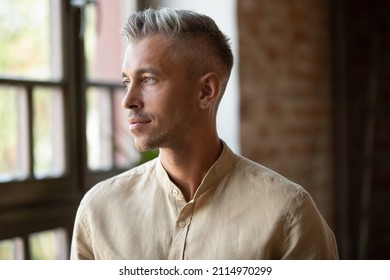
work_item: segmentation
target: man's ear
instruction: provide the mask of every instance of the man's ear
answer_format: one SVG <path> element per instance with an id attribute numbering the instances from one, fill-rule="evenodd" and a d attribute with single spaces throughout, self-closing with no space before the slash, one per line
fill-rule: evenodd
<path id="1" fill-rule="evenodd" d="M 209 108 L 211 106 L 217 102 L 220 89 L 220 82 L 218 76 L 214 73 L 208 73 L 202 77 L 200 81 L 201 83 L 201 90 L 199 94 L 199 104 L 200 108 L 205 109 Z"/>

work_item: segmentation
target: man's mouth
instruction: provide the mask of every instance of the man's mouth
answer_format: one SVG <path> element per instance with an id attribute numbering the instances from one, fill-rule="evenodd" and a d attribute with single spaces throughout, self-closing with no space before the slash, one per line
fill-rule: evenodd
<path id="1" fill-rule="evenodd" d="M 150 120 L 146 119 L 138 118 L 130 118 L 128 119 L 129 125 L 129 127 L 131 131 L 132 131 L 145 127 L 149 122 L 150 124 Z"/>

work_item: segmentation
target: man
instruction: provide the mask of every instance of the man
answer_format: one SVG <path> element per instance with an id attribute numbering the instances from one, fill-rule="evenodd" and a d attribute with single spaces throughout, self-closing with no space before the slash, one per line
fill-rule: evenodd
<path id="1" fill-rule="evenodd" d="M 227 38 L 209 17 L 185 10 L 151 9 L 131 15 L 123 31 L 129 41 L 123 65 L 123 83 L 127 88 L 127 93 L 123 101 L 123 107 L 127 109 L 129 126 L 138 150 L 143 151 L 159 147 L 159 158 L 103 182 L 91 189 L 82 200 L 76 217 L 71 254 L 71 259 L 337 259 L 338 255 L 334 236 L 317 209 L 311 197 L 304 189 L 271 170 L 233 153 L 218 136 L 216 126 L 217 109 L 228 81 L 233 62 L 233 57 Z"/>

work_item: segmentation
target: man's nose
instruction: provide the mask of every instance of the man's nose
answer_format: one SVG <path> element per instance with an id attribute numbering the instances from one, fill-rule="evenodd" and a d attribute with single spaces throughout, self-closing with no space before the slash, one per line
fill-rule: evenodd
<path id="1" fill-rule="evenodd" d="M 138 109 L 142 107 L 142 98 L 139 90 L 136 86 L 132 85 L 131 85 L 127 88 L 126 93 L 126 94 L 122 101 L 122 106 L 126 109 Z"/>

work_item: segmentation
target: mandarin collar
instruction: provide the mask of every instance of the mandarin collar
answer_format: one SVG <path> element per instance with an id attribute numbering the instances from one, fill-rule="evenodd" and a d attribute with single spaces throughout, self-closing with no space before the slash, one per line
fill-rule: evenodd
<path id="1" fill-rule="evenodd" d="M 235 155 L 225 142 L 221 140 L 223 147 L 221 154 L 214 164 L 210 168 L 204 177 L 195 194 L 193 200 L 195 200 L 201 196 L 205 192 L 216 185 L 229 171 L 233 167 L 235 160 Z M 156 169 L 157 175 L 163 186 L 167 188 L 167 192 L 172 188 L 169 188 L 173 186 L 177 187 L 170 179 L 168 174 L 164 168 L 161 161 L 159 156 L 156 162 Z"/>

